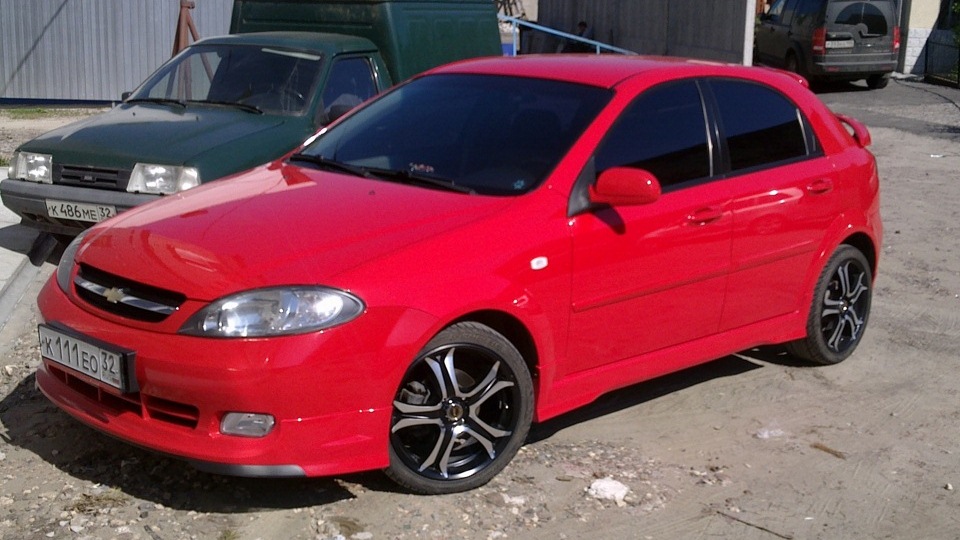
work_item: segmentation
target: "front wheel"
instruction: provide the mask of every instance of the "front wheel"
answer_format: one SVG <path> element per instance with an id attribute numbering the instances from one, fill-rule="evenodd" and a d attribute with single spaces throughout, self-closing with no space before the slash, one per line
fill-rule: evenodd
<path id="1" fill-rule="evenodd" d="M 788 344 L 788 351 L 796 357 L 818 364 L 836 364 L 847 358 L 859 344 L 868 321 L 871 303 L 872 270 L 864 255 L 857 249 L 848 245 L 841 245 L 833 254 L 821 273 L 816 286 L 812 305 L 808 316 L 806 337 Z"/>
<path id="2" fill-rule="evenodd" d="M 485 325 L 465 321 L 448 327 L 432 339 L 409 367 L 394 398 L 390 438 L 390 466 L 385 472 L 394 481 L 413 492 L 425 494 L 452 493 L 476 488 L 486 483 L 502 470 L 524 443 L 532 420 L 533 406 L 533 388 L 530 374 L 519 352 L 505 337 Z"/>

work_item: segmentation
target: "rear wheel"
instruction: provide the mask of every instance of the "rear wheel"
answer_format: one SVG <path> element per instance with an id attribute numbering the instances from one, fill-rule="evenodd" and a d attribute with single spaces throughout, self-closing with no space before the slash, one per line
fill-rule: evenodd
<path id="1" fill-rule="evenodd" d="M 867 78 L 866 81 L 868 88 L 873 89 L 880 89 L 884 88 L 888 85 L 889 81 L 889 76 L 885 75 L 872 75 Z"/>
<path id="2" fill-rule="evenodd" d="M 794 73 L 801 74 L 800 69 L 799 63 L 797 57 L 794 53 L 790 52 L 787 56 L 785 60 L 785 68 L 786 70 Z"/>
<path id="3" fill-rule="evenodd" d="M 816 286 L 807 324 L 807 337 L 787 344 L 788 351 L 795 356 L 816 364 L 836 364 L 847 358 L 859 344 L 868 321 L 871 304 L 872 271 L 868 261 L 858 249 L 848 245 L 841 245 L 833 254 L 821 273 Z"/>
<path id="4" fill-rule="evenodd" d="M 519 352 L 505 337 L 484 325 L 465 321 L 447 328 L 430 341 L 408 369 L 394 398 L 390 438 L 390 465 L 385 473 L 399 484 L 416 493 L 437 494 L 469 490 L 485 484 L 504 468 L 524 443 L 532 420 L 533 404 L 533 388 L 530 374 Z"/>

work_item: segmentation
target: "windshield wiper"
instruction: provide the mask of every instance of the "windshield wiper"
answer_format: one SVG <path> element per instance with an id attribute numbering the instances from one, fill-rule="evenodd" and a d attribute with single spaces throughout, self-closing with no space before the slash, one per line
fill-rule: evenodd
<path id="1" fill-rule="evenodd" d="M 126 100 L 125 103 L 150 103 L 167 104 L 180 106 L 182 108 L 186 108 L 187 106 L 185 102 L 180 100 L 169 98 L 132 98 Z"/>
<path id="2" fill-rule="evenodd" d="M 448 179 L 421 174 L 407 170 L 375 169 L 370 169 L 369 172 L 373 175 L 379 178 L 424 186 L 433 187 L 455 192 L 467 194 L 475 194 L 476 192 L 471 188 L 457 184 L 453 181 Z"/>
<path id="3" fill-rule="evenodd" d="M 237 108 L 249 112 L 257 114 L 264 114 L 263 110 L 253 105 L 245 103 L 227 101 L 207 100 L 197 100 L 194 102 L 215 105 L 219 105 Z"/>
<path id="4" fill-rule="evenodd" d="M 373 178 L 374 176 L 365 168 L 351 165 L 320 156 L 301 153 L 297 153 L 290 156 L 289 161 L 310 163 L 327 169 L 346 173 L 365 178 Z"/>

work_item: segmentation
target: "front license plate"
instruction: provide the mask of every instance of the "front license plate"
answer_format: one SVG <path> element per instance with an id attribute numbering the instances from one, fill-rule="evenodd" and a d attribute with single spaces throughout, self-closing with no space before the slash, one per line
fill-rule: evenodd
<path id="1" fill-rule="evenodd" d="M 131 372 L 133 353 L 95 342 L 91 338 L 78 336 L 72 333 L 69 334 L 41 323 L 38 327 L 41 356 L 127 393 L 131 389 L 129 373 Z"/>
<path id="2" fill-rule="evenodd" d="M 854 40 L 834 40 L 832 41 L 826 41 L 825 44 L 826 48 L 834 49 L 839 48 L 850 48 L 854 47 Z"/>
<path id="3" fill-rule="evenodd" d="M 45 200 L 48 216 L 52 218 L 67 219 L 90 222 L 99 222 L 116 215 L 116 207 L 109 205 L 103 205 L 82 203 L 54 200 Z"/>

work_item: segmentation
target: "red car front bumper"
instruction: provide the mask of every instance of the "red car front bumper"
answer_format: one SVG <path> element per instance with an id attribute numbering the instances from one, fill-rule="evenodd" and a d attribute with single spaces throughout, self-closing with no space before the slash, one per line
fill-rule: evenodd
<path id="1" fill-rule="evenodd" d="M 136 445 L 189 460 L 202 469 L 218 473 L 251 476 L 313 476 L 337 474 L 387 467 L 391 403 L 400 379 L 417 347 L 414 341 L 386 342 L 369 336 L 398 336 L 384 329 L 382 324 L 395 325 L 402 319 L 409 328 L 410 313 L 366 314 L 342 327 L 323 332 L 264 339 L 214 339 L 148 331 L 108 321 L 73 303 L 51 278 L 37 299 L 44 319 L 106 343 L 135 351 L 134 371 L 139 391 L 126 394 L 44 357 L 35 377 L 38 388 L 57 406 L 89 426 Z M 276 423 L 271 432 L 260 439 L 221 434 L 220 421 L 227 412 L 245 412 L 274 415 Z"/>

